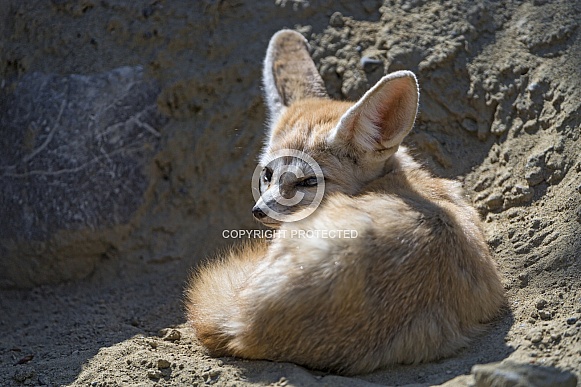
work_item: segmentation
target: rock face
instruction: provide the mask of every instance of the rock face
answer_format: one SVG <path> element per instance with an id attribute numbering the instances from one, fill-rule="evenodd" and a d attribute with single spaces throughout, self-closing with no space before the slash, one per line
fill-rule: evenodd
<path id="1" fill-rule="evenodd" d="M 144 80 L 142 68 L 124 67 L 93 76 L 76 75 L 64 76 L 33 73 L 24 76 L 4 98 L 0 106 L 3 134 L 0 140 L 2 173 L 0 183 L 0 192 L 4 200 L 0 213 L 0 217 L 6 221 L 0 237 L 29 240 L 45 240 L 58 230 L 95 229 L 126 222 L 139 206 L 148 184 L 144 171 L 158 145 L 160 136 L 159 129 L 166 119 L 157 112 L 156 99 L 160 89 L 156 85 Z"/>
<path id="2" fill-rule="evenodd" d="M 156 103 L 160 88 L 154 82 L 145 80 L 142 67 L 124 67 L 94 75 L 66 75 L 34 73 L 27 74 L 13 84 L 6 87 L 0 102 L 0 124 L 2 131 L 0 142 L 0 219 L 4 220 L 0 234 L 0 284 L 25 286 L 30 284 L 78 278 L 92 269 L 92 262 L 79 262 L 82 258 L 57 257 L 65 243 L 58 243 L 56 252 L 47 247 L 47 243 L 67 233 L 70 239 L 66 242 L 70 249 L 75 243 L 88 256 L 102 254 L 103 246 L 87 235 L 127 223 L 144 201 L 144 195 L 149 185 L 147 171 L 160 141 L 159 130 L 167 120 L 158 110 Z M 42 261 L 37 261 L 37 271 L 31 269 L 27 262 L 19 264 L 20 254 L 35 246 Z"/>

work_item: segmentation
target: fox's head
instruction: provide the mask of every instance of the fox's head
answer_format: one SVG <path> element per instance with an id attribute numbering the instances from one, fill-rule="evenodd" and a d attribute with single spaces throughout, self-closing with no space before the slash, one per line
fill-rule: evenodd
<path id="1" fill-rule="evenodd" d="M 262 154 L 253 185 L 257 201 L 252 211 L 255 218 L 270 226 L 278 226 L 283 222 L 297 220 L 310 214 L 324 197 L 334 192 L 340 192 L 350 195 L 358 194 L 365 185 L 386 173 L 386 167 L 413 126 L 417 112 L 419 95 L 416 77 L 410 71 L 398 71 L 385 76 L 356 103 L 334 101 L 329 99 L 323 82 L 309 54 L 307 41 L 299 33 L 284 29 L 271 38 L 264 64 L 263 79 L 269 116 L 267 140 Z"/>

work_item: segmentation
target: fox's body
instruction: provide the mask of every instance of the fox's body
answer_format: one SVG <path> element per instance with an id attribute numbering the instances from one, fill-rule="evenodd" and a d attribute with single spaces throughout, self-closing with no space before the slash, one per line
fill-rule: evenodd
<path id="1" fill-rule="evenodd" d="M 311 156 L 320 165 L 325 177 L 325 199 L 314 213 L 298 222 L 280 223 L 255 208 L 254 215 L 267 224 L 280 227 L 279 238 L 247 245 L 202 268 L 188 287 L 188 316 L 201 342 L 215 355 L 294 362 L 312 368 L 348 374 L 368 372 L 393 363 L 412 363 L 432 360 L 454 354 L 486 322 L 496 316 L 504 300 L 503 289 L 483 236 L 478 215 L 465 199 L 458 183 L 435 177 L 420 167 L 400 144 L 413 125 L 417 107 L 417 87 L 413 73 L 400 72 L 387 76 L 355 104 L 327 99 L 301 36 L 288 30 L 273 36 L 265 64 L 265 83 L 271 116 L 271 125 L 263 159 L 280 149 L 297 149 Z M 261 189 L 263 196 L 257 204 L 275 206 L 276 195 L 266 195 L 276 183 L 281 193 L 303 192 L 308 197 L 313 189 L 270 170 Z M 319 236 L 318 230 L 349 230 L 355 238 Z M 300 205 L 284 211 L 295 212 Z"/>

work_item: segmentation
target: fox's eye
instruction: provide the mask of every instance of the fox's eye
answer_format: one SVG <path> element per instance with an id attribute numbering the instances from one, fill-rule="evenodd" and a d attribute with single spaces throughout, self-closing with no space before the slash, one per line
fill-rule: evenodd
<path id="1" fill-rule="evenodd" d="M 267 183 L 271 181 L 272 176 L 273 172 L 270 168 L 266 167 L 263 171 L 263 176 L 262 178 L 265 183 Z"/>
<path id="2" fill-rule="evenodd" d="M 298 186 L 305 187 L 312 187 L 317 185 L 317 178 L 315 177 L 311 177 L 297 183 Z"/>

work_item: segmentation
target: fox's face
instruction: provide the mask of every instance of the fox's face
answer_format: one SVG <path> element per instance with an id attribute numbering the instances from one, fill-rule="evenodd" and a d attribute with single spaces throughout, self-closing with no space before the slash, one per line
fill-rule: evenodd
<path id="1" fill-rule="evenodd" d="M 259 177 L 259 186 L 260 196 L 253 210 L 254 216 L 265 224 L 272 226 L 276 226 L 284 221 L 291 221 L 301 210 L 306 209 L 312 204 L 317 205 L 316 201 L 317 194 L 322 198 L 325 183 L 322 173 L 317 173 L 302 154 L 294 154 L 282 149 L 283 153 L 276 157 L 272 158 L 267 155 Z"/>
<path id="2" fill-rule="evenodd" d="M 402 71 L 385 76 L 356 103 L 333 101 L 328 98 L 322 81 L 308 53 L 308 47 L 304 38 L 296 32 L 285 30 L 274 35 L 270 43 L 264 65 L 263 79 L 270 116 L 270 123 L 267 142 L 260 160 L 260 169 L 253 184 L 259 196 L 253 210 L 254 217 L 267 225 L 275 227 L 283 222 L 297 220 L 309 215 L 324 198 L 335 191 L 354 196 L 368 183 L 384 174 L 389 159 L 397 150 L 401 142 L 413 126 L 418 104 L 418 90 L 415 77 L 412 72 Z"/>

